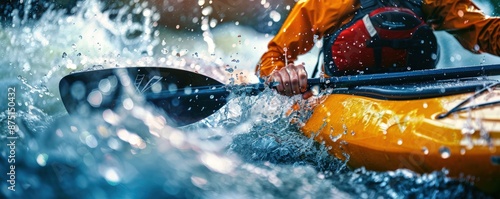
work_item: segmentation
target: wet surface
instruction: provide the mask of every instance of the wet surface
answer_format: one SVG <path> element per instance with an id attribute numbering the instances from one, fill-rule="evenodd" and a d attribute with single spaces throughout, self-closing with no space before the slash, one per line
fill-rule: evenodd
<path id="1" fill-rule="evenodd" d="M 329 155 L 325 147 L 302 135 L 286 113 L 297 99 L 279 96 L 269 89 L 256 96 L 237 96 L 213 115 L 195 124 L 179 128 L 168 125 L 166 116 L 154 107 L 139 100 L 128 101 L 118 108 L 97 114 L 68 115 L 61 101 L 58 85 L 61 78 L 75 71 L 130 66 L 162 66 L 194 71 L 226 83 L 256 81 L 252 69 L 271 36 L 263 32 L 272 32 L 284 18 L 284 13 L 278 21 L 273 11 L 281 13 L 288 8 L 270 9 L 281 2 L 270 1 L 267 9 L 260 1 L 254 6 L 274 19 L 272 24 L 259 29 L 262 24 L 247 17 L 249 28 L 242 19 L 240 26 L 233 23 L 211 25 L 208 19 L 208 28 L 196 31 L 172 30 L 168 24 L 175 20 L 168 20 L 160 8 L 150 8 L 151 4 L 134 4 L 130 1 L 112 6 L 93 0 L 81 1 L 68 12 L 65 4 L 56 2 L 51 9 L 30 11 L 38 13 L 36 17 L 14 16 L 4 21 L 0 31 L 0 65 L 0 89 L 5 93 L 0 100 L 0 122 L 2 146 L 0 150 L 1 186 L 0 195 L 7 198 L 239 198 L 479 198 L 488 197 L 470 184 L 445 177 L 446 171 L 420 175 L 404 169 L 386 172 L 377 172 L 361 169 L 353 170 L 346 167 L 345 163 Z M 19 12 L 36 7 L 39 3 L 25 1 L 20 5 L 14 5 L 11 9 Z M 197 3 L 184 9 L 201 11 L 206 7 Z M 199 22 L 191 24 L 193 28 L 204 23 L 198 12 Z M 492 156 L 492 162 L 498 162 L 498 158 Z"/>

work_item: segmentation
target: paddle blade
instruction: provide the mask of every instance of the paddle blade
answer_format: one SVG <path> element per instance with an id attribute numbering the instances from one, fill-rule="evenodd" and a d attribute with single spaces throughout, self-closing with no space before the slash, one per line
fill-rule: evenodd
<path id="1" fill-rule="evenodd" d="M 71 114 L 85 115 L 108 109 L 127 108 L 131 99 L 141 96 L 148 102 L 152 104 L 161 110 L 167 115 L 170 125 L 179 126 L 190 124 L 206 118 L 218 110 L 227 103 L 227 97 L 229 93 L 219 81 L 213 79 L 197 73 L 177 69 L 157 67 L 131 67 L 127 68 L 115 68 L 87 71 L 74 73 L 66 76 L 61 80 L 59 86 L 61 97 L 67 111 Z"/>

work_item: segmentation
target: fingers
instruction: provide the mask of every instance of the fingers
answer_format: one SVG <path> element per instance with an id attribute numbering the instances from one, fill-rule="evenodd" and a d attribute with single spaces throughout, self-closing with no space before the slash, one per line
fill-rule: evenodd
<path id="1" fill-rule="evenodd" d="M 275 88 L 279 93 L 287 96 L 291 96 L 303 93 L 307 91 L 307 72 L 303 64 L 295 65 L 291 64 L 277 71 L 272 74 L 272 80 L 280 84 Z"/>
<path id="2" fill-rule="evenodd" d="M 305 99 L 307 99 L 315 95 L 313 93 L 311 90 L 309 90 L 307 91 L 302 94 L 302 98 Z"/>
<path id="3" fill-rule="evenodd" d="M 274 81 L 279 83 L 276 88 L 276 89 L 280 94 L 288 96 L 292 96 L 292 94 L 291 79 L 288 71 L 284 68 L 274 73 L 273 76 Z"/>
<path id="4" fill-rule="evenodd" d="M 307 91 L 307 76 L 308 78 L 307 72 L 303 64 L 302 64 L 295 66 L 298 78 L 297 77 L 298 82 L 298 86 L 299 86 L 300 93 L 303 93 Z"/>
<path id="5" fill-rule="evenodd" d="M 292 96 L 296 94 L 298 94 L 296 88 L 297 87 L 293 84 L 297 84 L 296 80 L 296 76 L 295 72 L 291 69 L 287 67 L 285 67 L 283 71 L 282 69 L 280 72 L 283 82 L 284 90 L 284 94 L 287 96 Z"/>
<path id="6" fill-rule="evenodd" d="M 281 94 L 285 94 L 285 90 L 286 90 L 284 86 L 285 84 L 281 74 L 279 71 L 275 73 L 273 73 L 273 80 L 274 82 L 278 82 L 278 84 L 276 88 L 277 92 Z"/>

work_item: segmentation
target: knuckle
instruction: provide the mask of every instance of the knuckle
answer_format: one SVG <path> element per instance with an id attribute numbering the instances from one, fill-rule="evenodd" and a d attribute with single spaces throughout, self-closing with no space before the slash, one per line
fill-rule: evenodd
<path id="1" fill-rule="evenodd" d="M 307 73 L 300 73 L 299 78 L 303 79 L 307 79 Z"/>

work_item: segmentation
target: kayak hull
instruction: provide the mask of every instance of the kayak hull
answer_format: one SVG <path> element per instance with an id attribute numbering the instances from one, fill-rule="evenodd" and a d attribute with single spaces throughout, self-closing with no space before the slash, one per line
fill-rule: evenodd
<path id="1" fill-rule="evenodd" d="M 474 94 L 474 92 L 421 99 L 389 100 L 350 94 L 331 94 L 319 99 L 320 103 L 312 109 L 312 113 L 301 129 L 305 135 L 314 137 L 317 141 L 326 145 L 332 155 L 347 161 L 348 165 L 354 168 L 364 167 L 369 170 L 386 171 L 404 168 L 420 173 L 428 173 L 445 169 L 450 177 L 464 179 L 473 183 L 486 192 L 499 192 L 500 182 L 500 106 L 493 106 L 454 113 L 442 119 L 438 119 L 439 115 L 445 113 Z M 490 91 L 494 94 L 489 94 L 485 101 L 492 100 L 492 95 L 499 97 L 500 91 Z"/>

